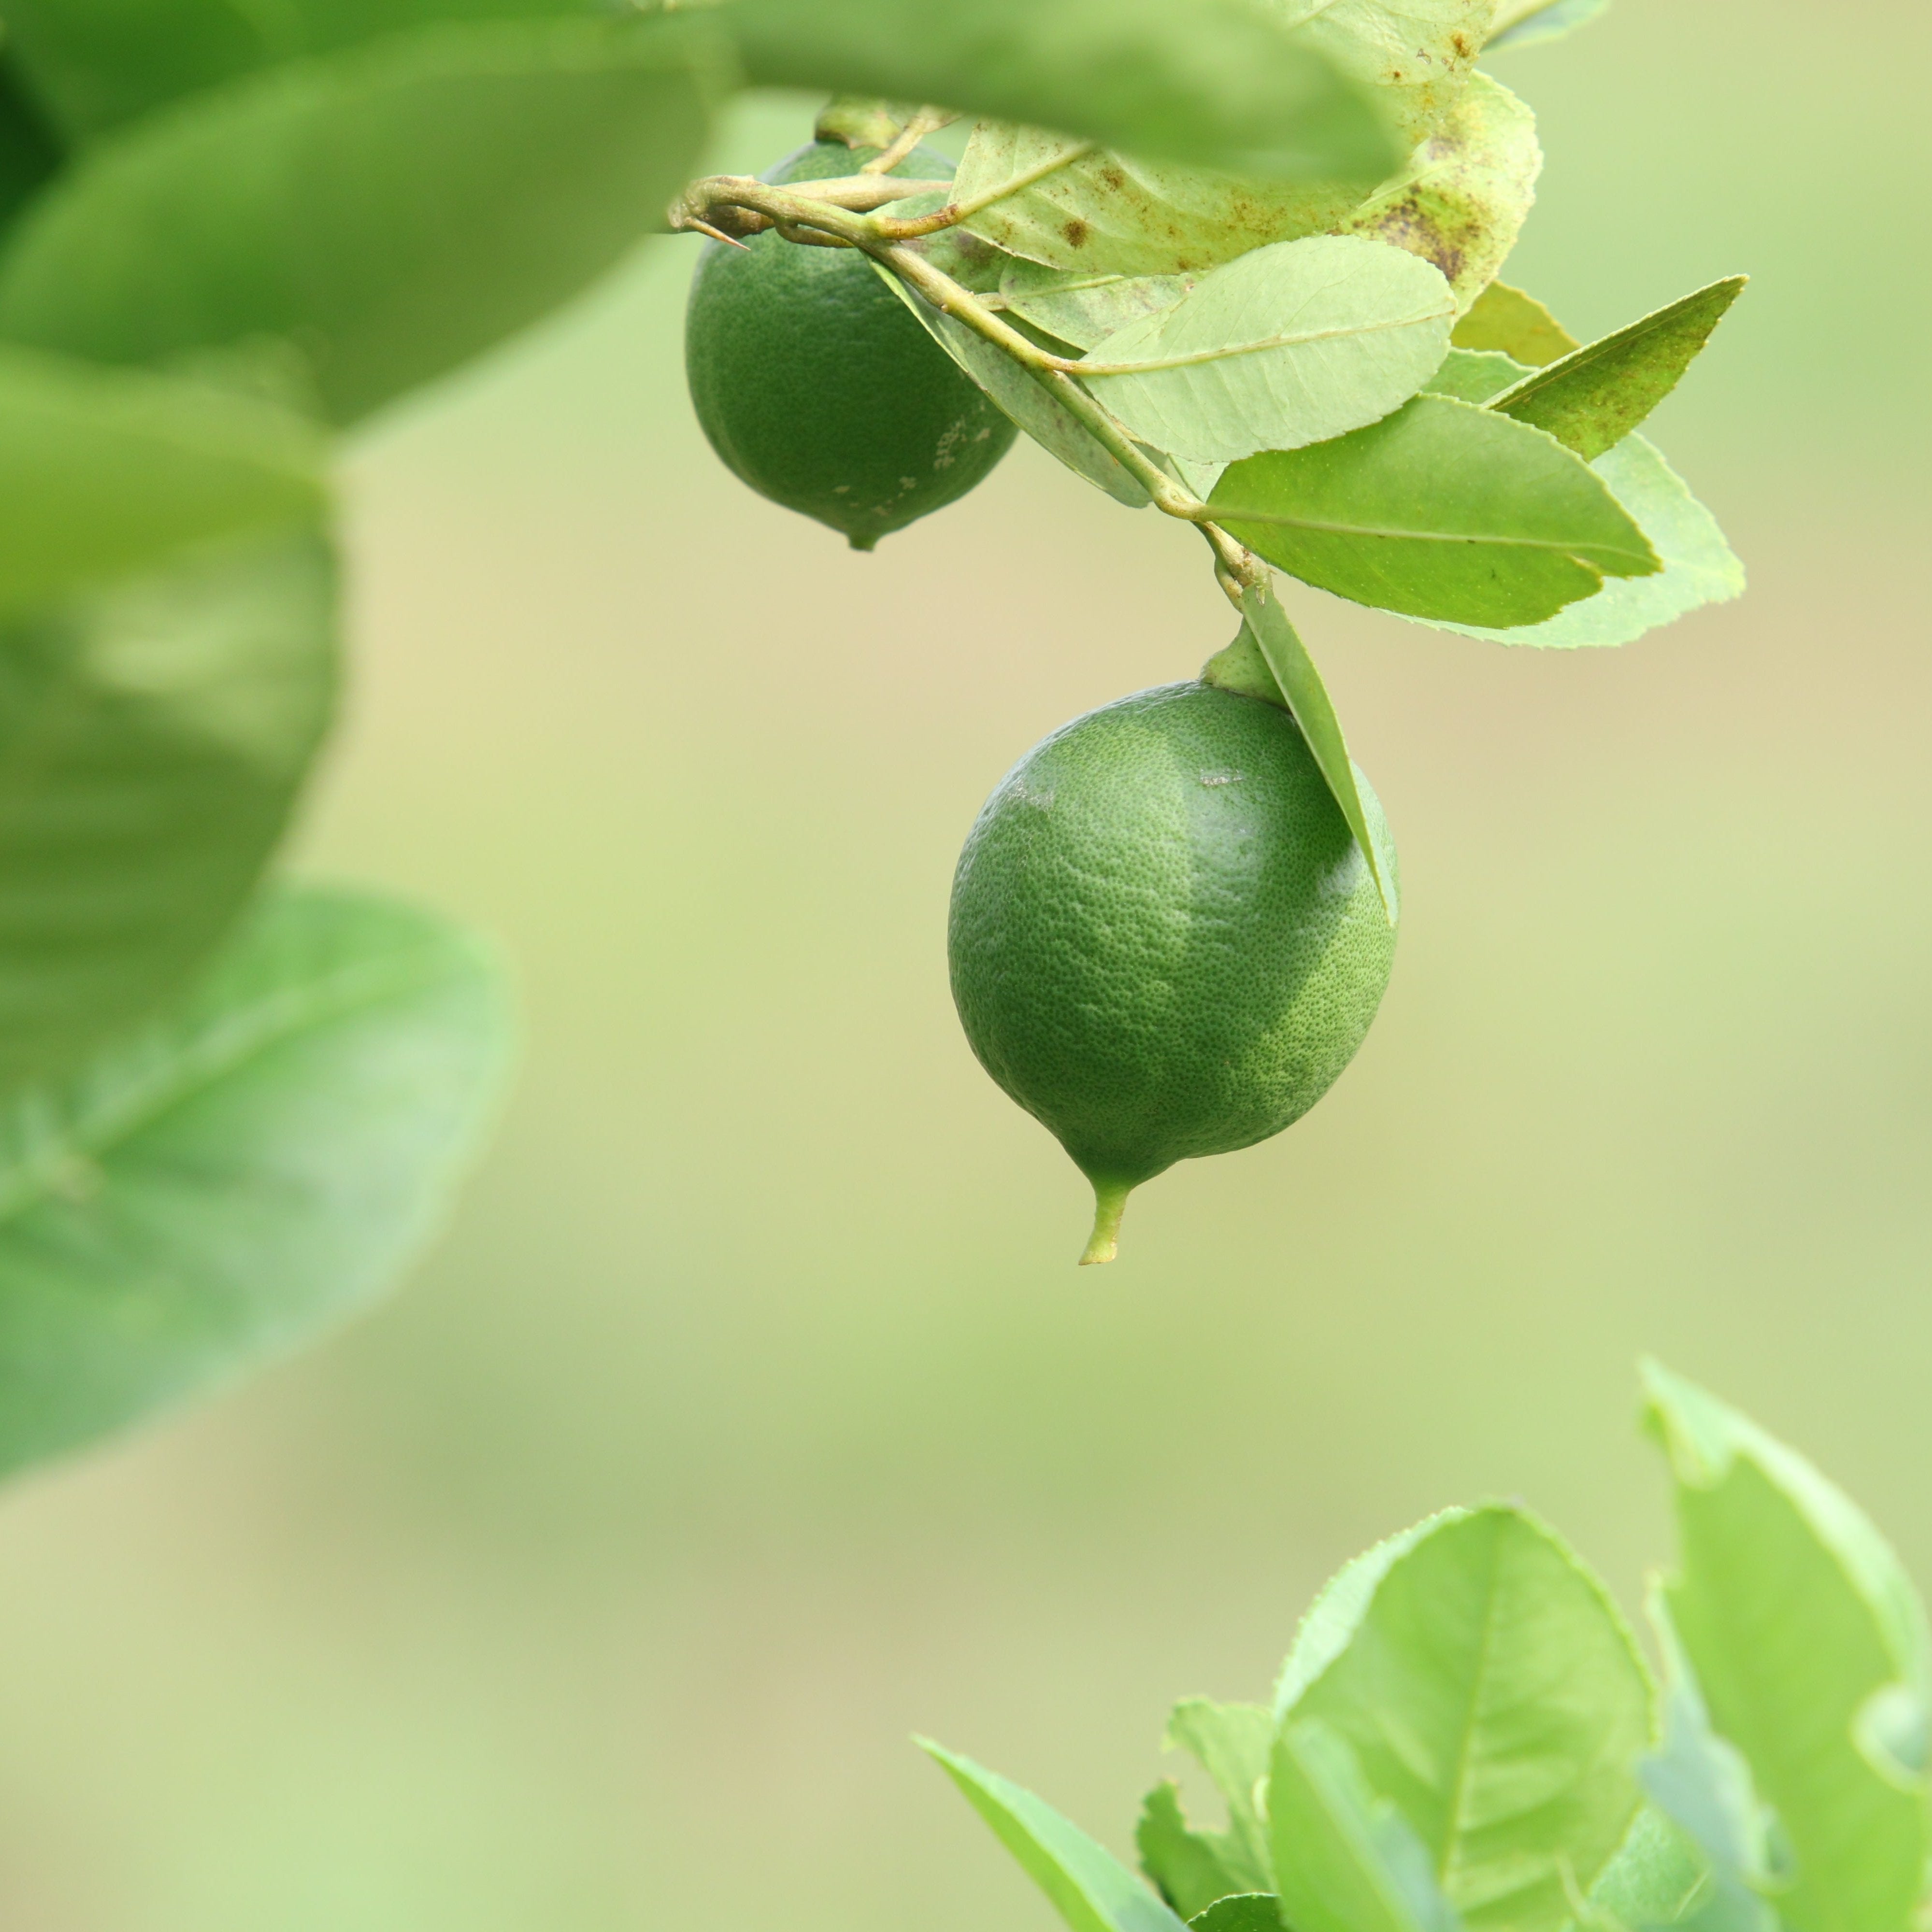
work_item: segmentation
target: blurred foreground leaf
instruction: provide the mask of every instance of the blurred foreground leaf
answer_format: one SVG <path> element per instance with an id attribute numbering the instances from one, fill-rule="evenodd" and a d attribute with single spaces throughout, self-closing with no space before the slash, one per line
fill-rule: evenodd
<path id="1" fill-rule="evenodd" d="M 1714 1732 L 1741 1752 L 1759 1796 L 1774 1808 L 1789 1843 L 1795 1873 L 1778 1900 L 1779 1916 L 1794 1932 L 1889 1932 L 1906 1926 L 1922 1891 L 1932 1833 L 1926 1786 L 1932 1651 L 1922 1606 L 1895 1556 L 1858 1508 L 1804 1460 L 1707 1393 L 1651 1364 L 1645 1370 L 1649 1426 L 1667 1455 L 1675 1481 L 1681 1567 L 1663 1593 L 1669 1620 Z"/>
<path id="2" fill-rule="evenodd" d="M 74 360 L 0 346 L 0 615 L 40 607 L 98 582 L 152 567 L 180 548 L 233 533 L 312 520 L 323 504 L 323 441 L 310 424 L 282 410 L 218 389 L 147 372 L 99 369 Z"/>
<path id="3" fill-rule="evenodd" d="M 503 991 L 493 964 L 469 938 L 427 915 L 367 898 L 307 891 L 272 898 L 180 1005 L 62 1082 L 15 1093 L 0 1110 L 0 1469 L 12 1470 L 113 1431 L 280 1354 L 388 1286 L 432 1228 L 498 1085 L 508 1031 Z"/>
<path id="4" fill-rule="evenodd" d="M 1504 627 L 1539 622 L 1598 590 L 1605 576 L 1642 576 L 1662 567 L 1647 540 L 1599 476 L 1549 436 L 1480 406 L 1423 394 L 1381 422 L 1334 440 L 1294 452 L 1263 453 L 1231 466 L 1210 498 L 1218 518 L 1239 540 L 1291 574 L 1352 600 L 1414 616 Z"/>
<path id="5" fill-rule="evenodd" d="M 48 125 L 39 104 L 28 92 L 17 55 L 11 46 L 0 43 L 0 231 L 11 223 L 19 212 L 56 172 L 62 158 L 62 146 Z"/>
<path id="6" fill-rule="evenodd" d="M 235 0 L 8 0 L 8 31 L 63 129 L 73 138 L 88 138 L 174 99 L 248 73 L 419 24 L 596 12 L 596 0 L 274 0 L 272 5 L 236 4 Z"/>
<path id="7" fill-rule="evenodd" d="M 942 1768 L 1047 1898 L 1073 1932 L 1182 1932 L 1182 1922 L 1109 1852 L 1032 1792 L 929 1740 L 919 1743 Z"/>
<path id="8" fill-rule="evenodd" d="M 280 334 L 293 338 L 310 360 L 328 414 L 346 422 L 473 356 L 566 300 L 615 263 L 644 233 L 663 226 L 664 207 L 695 161 L 723 76 L 718 36 L 705 20 L 684 16 L 633 23 L 557 20 L 429 28 L 265 74 L 144 119 L 92 148 L 29 214 L 0 261 L 0 335 L 108 362 L 143 362 Z"/>
<path id="9" fill-rule="evenodd" d="M 143 1017 L 200 964 L 238 916 L 280 837 L 329 718 L 337 680 L 335 572 L 329 546 L 318 532 L 303 532 L 227 544 L 0 626 L 0 1086 L 68 1068 L 106 1035 Z"/>
<path id="10" fill-rule="evenodd" d="M 1312 40 L 1241 0 L 729 0 L 724 16 L 738 37 L 747 76 L 756 84 L 928 101 L 1158 156 L 1272 178 L 1381 178 L 1402 158 L 1376 103 Z M 1487 0 L 1425 0 L 1429 8 L 1486 6 Z"/>
<path id="11" fill-rule="evenodd" d="M 1552 1533 L 1516 1509 L 1495 1506 L 1440 1517 L 1386 1563 L 1346 1630 L 1339 1624 L 1325 1640 L 1333 1656 L 1283 1714 L 1286 1738 L 1305 1720 L 1318 1719 L 1348 1746 L 1369 1790 L 1395 1805 L 1426 1852 L 1438 1880 L 1470 1926 L 1555 1932 L 1570 1916 L 1569 1885 L 1588 1886 L 1618 1850 L 1639 1806 L 1632 1764 L 1651 1736 L 1651 1686 L 1630 1637 L 1600 1584 Z M 1272 1794 L 1278 1870 L 1288 1919 L 1302 1924 L 1281 1861 L 1285 1826 Z"/>

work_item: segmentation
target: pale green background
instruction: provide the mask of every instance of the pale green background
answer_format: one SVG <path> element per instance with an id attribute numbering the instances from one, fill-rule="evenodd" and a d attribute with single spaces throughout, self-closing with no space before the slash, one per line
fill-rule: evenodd
<path id="1" fill-rule="evenodd" d="M 1034 1785 L 1122 1847 L 1170 1695 L 1260 1694 L 1312 1587 L 1371 1538 L 1450 1500 L 1519 1493 L 1575 1535 L 1630 1602 L 1668 1542 L 1660 1474 L 1632 1432 L 1633 1358 L 1649 1349 L 1742 1400 L 1852 1486 L 1930 1580 L 1932 767 L 1927 766 L 1923 85 L 1932 39 L 1921 5 L 1624 0 L 1593 32 L 1497 64 L 1543 111 L 1550 166 L 1516 272 L 1588 333 L 1738 268 L 1758 280 L 1656 432 L 1724 518 L 1754 574 L 1750 599 L 1603 656 L 1514 655 L 1299 594 L 1293 599 L 1402 841 L 1408 916 L 1384 1016 L 1333 1097 L 1281 1140 L 1162 1178 L 1136 1202 L 1119 1265 L 1078 1274 L 1079 1178 L 972 1063 L 949 1010 L 942 935 L 953 856 L 982 795 L 1038 734 L 1086 706 L 1193 670 L 1229 629 L 1196 544 L 1021 451 L 970 502 L 863 556 L 744 492 L 705 451 L 683 398 L 677 323 L 693 244 L 665 242 L 578 313 L 370 436 L 350 466 L 359 683 L 302 842 L 303 862 L 417 892 L 502 934 L 525 982 L 530 1051 L 505 1131 L 438 1254 L 390 1308 L 231 1399 L 17 1492 L 0 1544 L 0 1919 L 26 1932 L 1038 1932 L 1046 1911 L 906 1736 L 926 1729 Z M 748 114 L 720 159 L 757 166 L 799 136 L 806 106 Z"/>

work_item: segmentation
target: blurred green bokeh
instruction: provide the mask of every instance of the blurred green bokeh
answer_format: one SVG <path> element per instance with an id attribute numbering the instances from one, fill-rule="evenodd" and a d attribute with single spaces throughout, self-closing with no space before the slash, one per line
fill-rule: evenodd
<path id="1" fill-rule="evenodd" d="M 1932 1583 L 1924 1460 L 1932 1251 L 1932 766 L 1925 757 L 1926 253 L 1912 238 L 1932 17 L 1900 0 L 1843 9 L 1624 0 L 1588 34 L 1495 63 L 1542 114 L 1549 166 L 1513 273 L 1589 334 L 1739 267 L 1757 280 L 1655 432 L 1725 522 L 1754 577 L 1748 600 L 1600 656 L 1514 654 L 1291 594 L 1402 843 L 1407 908 L 1393 991 L 1359 1062 L 1309 1120 L 1260 1149 L 1174 1171 L 1137 1198 L 1119 1264 L 1078 1275 L 1084 1184 L 973 1064 L 949 1010 L 942 942 L 951 865 L 981 796 L 1038 735 L 1083 707 L 1192 670 L 1226 638 L 1227 614 L 1186 533 L 1118 509 L 1025 447 L 973 498 L 864 556 L 744 492 L 705 449 L 684 400 L 677 338 L 690 244 L 661 242 L 596 301 L 368 438 L 352 467 L 360 684 L 304 836 L 299 862 L 419 893 L 503 934 L 525 976 L 530 1057 L 505 1132 L 434 1262 L 388 1310 L 221 1404 L 17 1492 L 0 1544 L 0 1916 L 38 1932 L 982 1931 L 1050 1922 L 981 1828 L 904 1740 L 924 1729 L 1037 1787 L 1122 1849 L 1172 1695 L 1258 1696 L 1321 1578 L 1368 1540 L 1447 1501 L 1520 1494 L 1575 1537 L 1630 1602 L 1668 1544 L 1660 1476 L 1632 1432 L 1633 1357 L 1651 1350 L 1749 1407 L 1852 1488 Z M 719 164 L 756 168 L 804 136 L 810 104 L 767 102 L 740 116 Z"/>

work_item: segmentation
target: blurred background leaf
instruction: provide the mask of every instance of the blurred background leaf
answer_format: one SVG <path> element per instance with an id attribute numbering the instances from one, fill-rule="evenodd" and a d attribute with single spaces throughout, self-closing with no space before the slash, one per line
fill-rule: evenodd
<path id="1" fill-rule="evenodd" d="M 66 1069 L 109 1034 L 143 1017 L 203 962 L 240 913 L 282 833 L 334 709 L 338 676 L 336 560 L 325 536 L 313 530 L 218 544 L 154 572 L 0 625 L 0 1087 Z"/>
<path id="2" fill-rule="evenodd" d="M 0 1468 L 10 1470 L 109 1432 L 278 1355 L 387 1285 L 432 1227 L 498 1084 L 506 1045 L 504 998 L 492 961 L 447 924 L 377 901 L 315 892 L 272 898 L 253 914 L 235 944 L 175 1009 L 115 1044 L 66 1081 L 14 1090 L 0 1110 Z"/>
<path id="3" fill-rule="evenodd" d="M 1608 1574 L 1627 1609 L 1672 1544 L 1665 1483 L 1631 1427 L 1642 1350 L 1712 1384 L 1831 1472 L 1932 1581 L 1924 1417 L 1932 1256 L 1932 770 L 1924 755 L 1927 362 L 1912 328 L 1873 326 L 1846 352 L 1847 287 L 1877 316 L 1924 311 L 1932 260 L 1909 245 L 1932 22 L 1923 8 L 1621 0 L 1584 34 L 1511 58 L 1506 77 L 1539 111 L 1549 163 L 1510 276 L 1592 338 L 1735 268 L 1755 286 L 1647 430 L 1723 518 L 1753 590 L 1616 652 L 1529 652 L 1437 634 L 1284 586 L 1402 845 L 1406 908 L 1395 980 L 1364 1053 L 1324 1104 L 1278 1141 L 1176 1169 L 1145 1191 L 1132 1250 L 1109 1270 L 1072 1267 L 1080 1178 L 972 1061 L 946 992 L 944 909 L 957 849 L 987 791 L 1034 740 L 1086 706 L 1194 670 L 1233 629 L 1187 532 L 1120 508 L 1024 446 L 972 498 L 864 557 L 750 496 L 716 464 L 688 413 L 678 336 L 693 244 L 663 244 L 583 308 L 389 422 L 355 456 L 349 550 L 358 694 L 306 824 L 308 860 L 433 899 L 503 937 L 527 987 L 532 1052 L 500 1142 L 434 1262 L 375 1318 L 223 1402 L 12 1492 L 0 1556 L 0 1906 L 41 1932 L 537 1932 L 696 1924 L 723 1932 L 1050 1932 L 1057 1924 L 905 1738 L 936 1734 L 1044 1794 L 1124 1858 L 1174 1697 L 1263 1698 L 1309 1596 L 1355 1550 L 1446 1502 L 1522 1493 Z M 818 100 L 748 106 L 706 164 L 753 172 L 805 140 Z"/>

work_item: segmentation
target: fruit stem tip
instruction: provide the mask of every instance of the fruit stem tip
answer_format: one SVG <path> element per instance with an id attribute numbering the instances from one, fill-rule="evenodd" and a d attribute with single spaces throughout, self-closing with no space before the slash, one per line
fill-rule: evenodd
<path id="1" fill-rule="evenodd" d="M 1119 1231 L 1133 1184 L 1094 1178 L 1095 1214 L 1092 1234 L 1079 1262 L 1081 1266 L 1109 1263 L 1116 1258 Z"/>

